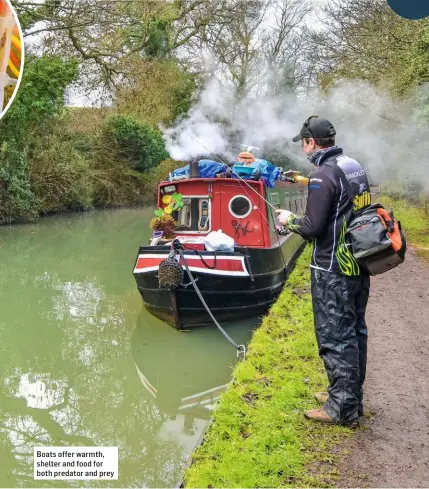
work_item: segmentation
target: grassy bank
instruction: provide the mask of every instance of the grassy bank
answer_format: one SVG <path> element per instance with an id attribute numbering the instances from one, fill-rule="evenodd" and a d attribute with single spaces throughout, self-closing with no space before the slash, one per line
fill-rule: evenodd
<path id="1" fill-rule="evenodd" d="M 419 208 L 410 204 L 405 200 L 395 200 L 387 196 L 383 195 L 378 199 L 385 207 L 393 210 L 395 216 L 401 223 L 406 236 L 407 241 L 409 245 L 416 248 L 419 255 L 429 261 L 429 217 L 423 208 Z"/>
<path id="2" fill-rule="evenodd" d="M 315 391 L 324 390 L 327 382 L 322 364 L 318 356 L 313 327 L 309 269 L 310 251 L 308 247 L 299 259 L 293 272 L 279 299 L 254 335 L 249 347 L 246 361 L 236 366 L 233 381 L 223 396 L 215 413 L 212 425 L 207 432 L 203 443 L 194 454 L 192 464 L 185 473 L 185 487 L 321 487 L 330 485 L 336 476 L 336 457 L 330 449 L 351 431 L 343 427 L 318 425 L 303 419 L 303 410 L 317 406 L 312 396 Z"/>

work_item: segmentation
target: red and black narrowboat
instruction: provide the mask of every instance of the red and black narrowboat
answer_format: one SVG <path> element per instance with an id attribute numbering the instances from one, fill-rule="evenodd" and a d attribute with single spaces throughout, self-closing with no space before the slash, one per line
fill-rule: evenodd
<path id="1" fill-rule="evenodd" d="M 191 167 L 191 172 L 182 179 L 160 182 L 158 189 L 158 217 L 171 216 L 165 222 L 171 226 L 154 237 L 149 245 L 140 246 L 134 269 L 134 276 L 145 306 L 151 314 L 180 329 L 213 323 L 190 280 L 186 265 L 193 276 L 204 299 L 217 321 L 223 323 L 261 315 L 277 298 L 304 243 L 300 236 L 292 233 L 281 236 L 276 228 L 275 208 L 289 209 L 293 212 L 303 213 L 306 203 L 306 187 L 301 184 L 276 180 L 274 186 L 268 186 L 258 172 L 256 178 L 224 178 L 231 173 L 222 173 L 209 178 L 200 176 L 198 162 L 197 169 Z M 167 287 L 160 285 L 160 271 L 169 260 L 174 260 L 183 273 L 178 283 Z M 218 230 L 233 239 L 233 246 L 226 251 L 207 249 L 207 238 L 210 233 Z M 174 252 L 172 243 L 181 243 L 181 255 Z"/>

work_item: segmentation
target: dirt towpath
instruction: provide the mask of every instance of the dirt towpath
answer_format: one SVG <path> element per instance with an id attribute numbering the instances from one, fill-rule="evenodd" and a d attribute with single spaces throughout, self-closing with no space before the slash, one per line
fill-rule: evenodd
<path id="1" fill-rule="evenodd" d="M 429 266 L 420 260 L 413 250 L 408 250 L 405 264 L 381 276 L 372 278 L 370 299 L 367 312 L 367 321 L 369 332 L 368 359 L 368 371 L 365 389 L 365 409 L 371 412 L 372 418 L 365 421 L 366 428 L 359 430 L 347 443 L 348 454 L 340 467 L 341 477 L 336 487 L 429 487 Z"/>

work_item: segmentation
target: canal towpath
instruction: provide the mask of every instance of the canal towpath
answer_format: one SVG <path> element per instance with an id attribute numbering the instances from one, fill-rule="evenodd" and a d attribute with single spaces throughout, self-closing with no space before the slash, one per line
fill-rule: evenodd
<path id="1" fill-rule="evenodd" d="M 407 254 L 405 264 L 378 277 L 372 277 L 371 294 L 367 310 L 368 340 L 368 372 L 365 388 L 365 407 L 371 417 L 365 420 L 365 428 L 360 430 L 344 444 L 347 454 L 339 468 L 341 476 L 336 487 L 427 487 L 429 479 L 429 333 L 429 265 L 417 256 L 416 251 L 411 249 Z"/>

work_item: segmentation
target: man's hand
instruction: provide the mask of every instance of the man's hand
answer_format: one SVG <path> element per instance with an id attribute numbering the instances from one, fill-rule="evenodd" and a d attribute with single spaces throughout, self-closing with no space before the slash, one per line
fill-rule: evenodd
<path id="1" fill-rule="evenodd" d="M 301 173 L 300 171 L 294 170 L 288 170 L 284 172 L 283 171 L 283 176 L 284 175 L 291 178 L 297 175 L 300 175 Z"/>
<path id="2" fill-rule="evenodd" d="M 293 213 L 287 210 L 279 209 L 275 211 L 278 215 L 277 216 L 278 220 L 283 226 L 287 226 L 288 224 L 288 222 L 291 217 L 295 217 Z"/>
<path id="3" fill-rule="evenodd" d="M 289 171 L 282 172 L 282 179 L 285 181 L 293 183 L 301 183 L 307 185 L 309 179 L 306 177 L 302 176 L 300 171 L 292 170 L 287 170 Z"/>
<path id="4" fill-rule="evenodd" d="M 300 175 L 300 172 L 298 171 L 293 170 L 290 170 L 282 172 L 282 179 L 285 181 L 293 183 L 295 182 L 294 178 L 299 175 Z"/>

